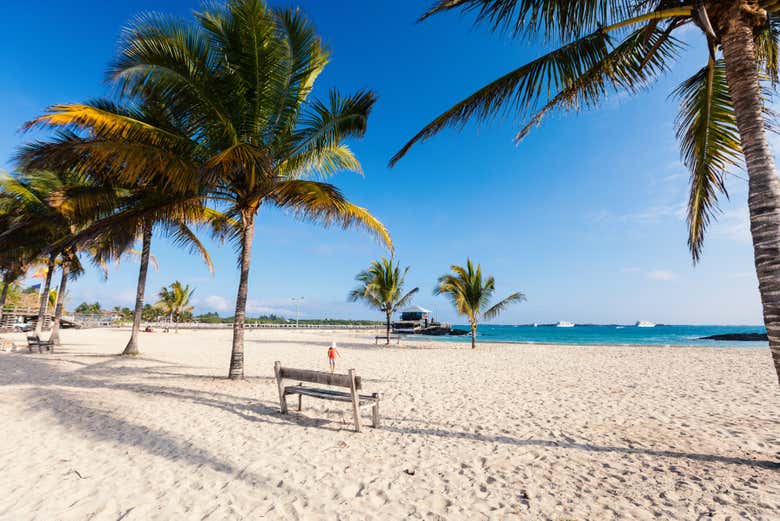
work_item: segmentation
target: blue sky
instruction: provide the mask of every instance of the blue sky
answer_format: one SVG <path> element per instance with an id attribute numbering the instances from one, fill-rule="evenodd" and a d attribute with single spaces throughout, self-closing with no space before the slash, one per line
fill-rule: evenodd
<path id="1" fill-rule="evenodd" d="M 497 297 L 521 290 L 529 300 L 510 309 L 497 323 L 520 323 L 564 320 L 605 323 L 645 320 L 668 323 L 755 324 L 762 320 L 747 223 L 746 181 L 729 177 L 730 201 L 723 200 L 723 213 L 708 233 L 702 262 L 694 269 L 687 249 L 684 210 L 688 182 L 673 132 L 675 102 L 667 98 L 673 87 L 702 64 L 706 54 L 693 42 L 674 72 L 637 97 L 614 96 L 600 111 L 551 117 L 518 147 L 511 140 L 519 124 L 510 116 L 488 124 L 467 126 L 462 132 L 446 131 L 415 149 L 391 171 L 385 165 L 394 152 L 429 120 L 478 87 L 541 53 L 544 49 L 473 28 L 470 17 L 443 15 L 421 24 L 414 23 L 426 3 L 416 2 L 298 1 L 332 50 L 332 61 L 316 85 L 315 94 L 335 86 L 346 92 L 368 87 L 379 93 L 366 138 L 353 144 L 366 175 L 340 174 L 332 180 L 355 202 L 368 208 L 390 228 L 399 260 L 411 267 L 407 284 L 421 287 L 416 303 L 434 310 L 440 319 L 457 321 L 448 301 L 431 295 L 436 279 L 453 263 L 463 263 L 469 255 L 497 278 Z M 108 93 L 102 78 L 123 25 L 140 11 L 153 10 L 186 16 L 201 4 L 191 0 L 139 0 L 128 2 L 30 0 L 6 3 L 0 23 L 3 72 L 0 88 L 0 164 L 10 170 L 9 158 L 27 137 L 17 131 L 23 122 L 41 113 L 49 104 L 80 101 Z M 304 297 L 301 317 L 380 318 L 375 312 L 345 301 L 356 273 L 386 252 L 362 231 L 329 230 L 295 221 L 280 211 L 263 209 L 258 218 L 250 281 L 249 313 L 295 314 L 291 297 Z M 204 237 L 217 267 L 213 277 L 198 259 L 168 245 L 164 237 L 155 236 L 152 248 L 160 271 L 150 271 L 147 295 L 177 279 L 196 287 L 196 310 L 232 314 L 238 276 L 234 250 Z M 132 305 L 138 264 L 130 258 L 111 268 L 107 282 L 95 269 L 70 285 L 71 307 L 84 300 L 98 300 L 105 306 Z"/>

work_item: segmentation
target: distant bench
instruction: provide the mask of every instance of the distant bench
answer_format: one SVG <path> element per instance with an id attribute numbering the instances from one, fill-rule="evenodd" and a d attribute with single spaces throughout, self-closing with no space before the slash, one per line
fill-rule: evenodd
<path id="1" fill-rule="evenodd" d="M 400 342 L 401 336 L 397 335 L 382 335 L 380 336 L 375 336 L 375 345 L 377 345 L 380 339 L 381 340 L 386 340 L 384 341 L 392 340 L 396 340 L 396 344 L 400 344 Z"/>
<path id="2" fill-rule="evenodd" d="M 33 348 L 37 348 L 39 353 L 42 353 L 44 349 L 48 351 L 52 352 L 54 344 L 51 340 L 42 341 L 38 335 L 34 335 L 30 336 L 27 336 L 27 343 L 29 352 L 33 352 Z"/>
<path id="3" fill-rule="evenodd" d="M 370 395 L 362 395 L 357 393 L 362 387 L 362 378 L 355 375 L 355 369 L 350 369 L 347 374 L 334 374 L 317 371 L 282 367 L 280 361 L 275 361 L 274 370 L 279 392 L 280 404 L 280 412 L 286 415 L 288 411 L 286 396 L 298 394 L 298 410 L 302 410 L 302 396 L 304 395 L 320 399 L 352 403 L 355 431 L 360 433 L 361 427 L 359 413 L 361 408 L 372 407 L 372 426 L 376 428 L 379 424 L 379 404 L 380 396 L 377 392 Z M 335 387 L 342 387 L 349 388 L 349 392 L 304 386 L 303 382 L 313 383 Z M 283 385 L 284 379 L 300 381 L 299 385 L 287 386 Z"/>

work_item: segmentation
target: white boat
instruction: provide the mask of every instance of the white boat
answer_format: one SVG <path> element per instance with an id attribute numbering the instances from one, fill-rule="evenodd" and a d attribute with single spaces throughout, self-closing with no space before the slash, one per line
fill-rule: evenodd
<path id="1" fill-rule="evenodd" d="M 568 321 L 559 321 L 556 326 L 557 327 L 573 327 L 576 325 L 572 322 Z"/>
<path id="2" fill-rule="evenodd" d="M 655 327 L 656 325 L 655 323 L 647 321 L 637 321 L 635 324 L 636 327 L 641 327 L 646 328 Z"/>
<path id="3" fill-rule="evenodd" d="M 538 327 L 538 323 L 534 322 L 533 325 L 533 327 Z"/>

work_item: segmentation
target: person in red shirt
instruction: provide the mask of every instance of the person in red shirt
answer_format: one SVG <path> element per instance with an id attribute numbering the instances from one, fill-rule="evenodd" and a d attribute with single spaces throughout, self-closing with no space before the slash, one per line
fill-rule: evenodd
<path id="1" fill-rule="evenodd" d="M 336 362 L 336 357 L 340 357 L 340 354 L 336 348 L 336 342 L 332 342 L 327 352 L 328 360 L 331 374 L 335 372 Z"/>

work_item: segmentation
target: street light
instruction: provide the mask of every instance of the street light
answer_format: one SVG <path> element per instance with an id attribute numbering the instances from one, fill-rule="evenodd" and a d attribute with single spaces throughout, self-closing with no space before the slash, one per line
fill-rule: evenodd
<path id="1" fill-rule="evenodd" d="M 296 309 L 296 328 L 300 327 L 299 326 L 299 310 L 300 302 L 304 300 L 304 297 L 293 297 L 291 300 L 295 303 Z"/>

